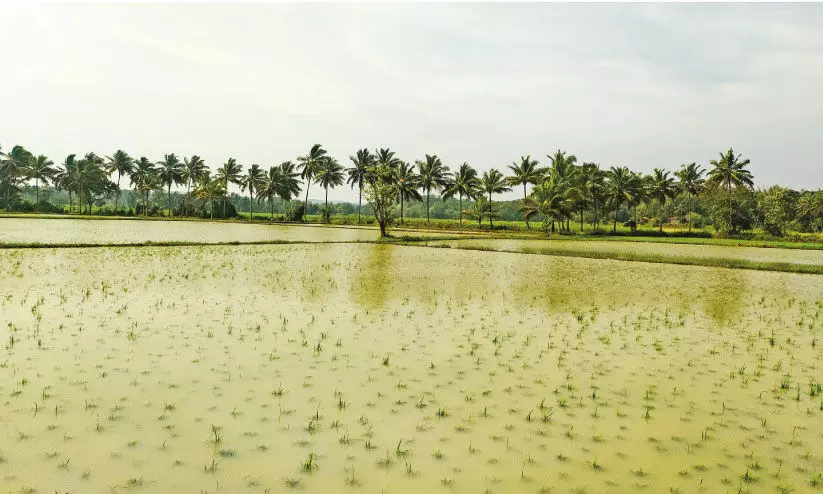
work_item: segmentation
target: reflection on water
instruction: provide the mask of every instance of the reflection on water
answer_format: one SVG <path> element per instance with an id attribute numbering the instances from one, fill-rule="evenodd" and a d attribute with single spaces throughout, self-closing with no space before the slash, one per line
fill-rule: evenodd
<path id="1" fill-rule="evenodd" d="M 723 327 L 734 321 L 740 320 L 744 297 L 749 291 L 750 287 L 746 276 L 737 270 L 710 270 L 703 277 L 704 281 L 699 288 L 698 298 L 701 306 L 718 327 Z"/>
<path id="2" fill-rule="evenodd" d="M 397 277 L 398 271 L 393 263 L 395 249 L 388 245 L 378 244 L 364 246 L 357 254 L 362 267 L 351 271 L 352 300 L 360 307 L 367 310 L 383 308 L 390 297 L 396 297 L 404 291 L 394 284 Z"/>

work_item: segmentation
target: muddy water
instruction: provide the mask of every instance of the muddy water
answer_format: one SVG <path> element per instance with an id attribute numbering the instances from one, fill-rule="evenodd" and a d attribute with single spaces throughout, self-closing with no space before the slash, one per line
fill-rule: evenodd
<path id="1" fill-rule="evenodd" d="M 822 471 L 823 403 L 817 383 L 823 382 L 823 278 L 817 276 L 383 245 L 245 246 L 0 250 L 0 340 L 0 484 L 6 492 L 104 492 L 131 489 L 153 492 L 631 492 L 698 492 L 809 490 Z"/>
<path id="2" fill-rule="evenodd" d="M 0 243 L 61 243 L 108 244 L 154 242 L 198 242 L 211 243 L 269 241 L 304 241 L 308 242 L 374 240 L 379 236 L 374 228 L 350 228 L 275 224 L 271 225 L 232 223 L 180 221 L 52 219 L 34 218 L 0 218 Z"/>

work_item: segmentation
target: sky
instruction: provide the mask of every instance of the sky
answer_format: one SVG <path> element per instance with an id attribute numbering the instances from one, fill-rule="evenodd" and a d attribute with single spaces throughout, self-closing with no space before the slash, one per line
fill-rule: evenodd
<path id="1" fill-rule="evenodd" d="M 656 167 L 677 170 L 683 162 L 706 164 L 731 146 L 749 160 L 758 186 L 823 187 L 823 159 L 818 146 L 823 134 L 823 4 L 431 4 L 378 4 L 52 3 L 0 2 L 0 144 L 5 151 L 17 143 L 60 164 L 69 153 L 110 155 L 117 149 L 159 161 L 163 154 L 200 155 L 214 169 L 232 156 L 245 166 L 256 162 L 265 168 L 306 153 L 313 143 L 320 143 L 345 166 L 358 148 L 390 147 L 402 160 L 413 161 L 434 153 L 453 169 L 465 161 L 480 170 L 502 169 L 526 154 L 548 164 L 546 154 L 561 149 L 606 168 L 621 164 L 646 173 Z M 356 200 L 357 192 L 345 187 L 329 192 L 331 200 Z M 319 188 L 310 195 L 321 199 Z"/>

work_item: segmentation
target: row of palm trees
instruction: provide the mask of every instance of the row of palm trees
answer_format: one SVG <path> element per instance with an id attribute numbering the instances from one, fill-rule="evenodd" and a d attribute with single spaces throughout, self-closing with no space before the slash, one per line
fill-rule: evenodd
<path id="1" fill-rule="evenodd" d="M 225 217 L 228 189 L 232 183 L 248 194 L 250 219 L 253 215 L 254 202 L 268 201 L 273 218 L 275 197 L 288 201 L 300 194 L 302 181 L 305 186 L 304 212 L 312 182 L 325 191 L 324 220 L 329 218 L 328 191 L 345 183 L 358 190 L 358 222 L 361 214 L 363 193 L 371 169 L 380 164 L 389 166 L 403 224 L 405 204 L 411 201 L 426 201 L 426 219 L 430 222 L 430 200 L 434 192 L 444 200 L 457 197 L 459 201 L 459 221 L 462 226 L 464 213 L 480 221 L 486 217 L 493 228 L 493 196 L 522 186 L 523 194 L 522 212 L 528 228 L 532 219 L 541 217 L 544 229 L 555 231 L 555 224 L 568 231 L 573 217 L 579 216 L 582 231 L 584 226 L 583 213 L 589 210 L 597 227 L 608 213 L 613 213 L 613 229 L 617 227 L 617 211 L 624 205 L 635 210 L 639 204 L 656 201 L 662 205 L 681 193 L 691 199 L 699 196 L 707 184 L 715 184 L 726 189 L 730 203 L 734 187 L 752 187 L 752 175 L 747 169 L 749 162 L 730 149 L 711 162 L 709 172 L 695 163 L 683 165 L 675 174 L 656 167 L 651 174 L 645 175 L 620 166 L 605 170 L 595 163 L 578 163 L 577 157 L 560 150 L 548 156 L 545 168 L 529 155 L 508 166 L 508 176 L 495 168 L 481 173 L 465 162 L 452 172 L 437 155 L 428 155 L 413 164 L 400 160 L 391 149 L 359 149 L 350 159 L 352 165 L 346 169 L 319 144 L 314 144 L 307 154 L 265 170 L 255 163 L 245 169 L 231 157 L 212 174 L 202 158 L 196 155 L 181 159 L 174 154 L 165 154 L 162 160 L 154 162 L 144 157 L 136 159 L 120 149 L 106 158 L 90 152 L 82 157 L 70 154 L 59 167 L 46 157 L 34 155 L 21 146 L 16 146 L 7 153 L 0 152 L 0 193 L 5 193 L 5 207 L 9 207 L 9 197 L 22 182 L 33 179 L 39 204 L 39 186 L 51 182 L 55 187 L 68 191 L 71 209 L 73 196 L 77 197 L 81 212 L 89 212 L 96 199 L 113 194 L 118 211 L 122 181 L 127 178 L 143 201 L 143 212 L 148 210 L 149 192 L 163 187 L 166 193 L 168 214 L 172 215 L 171 186 L 186 186 L 181 210 L 185 214 L 192 199 L 211 205 L 212 218 L 215 204 L 221 200 Z M 473 208 L 463 211 L 463 199 L 474 200 Z"/>
<path id="2" fill-rule="evenodd" d="M 637 227 L 636 209 L 638 205 L 655 201 L 661 205 L 681 194 L 691 199 L 699 196 L 707 185 L 713 184 L 724 188 L 728 194 L 728 201 L 732 201 L 732 190 L 737 187 L 750 187 L 754 184 L 751 172 L 746 168 L 751 162 L 738 155 L 731 148 L 710 163 L 711 168 L 707 174 L 706 169 L 696 163 L 684 164 L 675 174 L 657 167 L 651 174 L 641 174 L 621 165 L 604 171 L 597 163 L 577 163 L 577 158 L 560 150 L 548 157 L 551 166 L 543 168 L 529 156 L 522 157 L 520 163 L 515 163 L 509 167 L 512 174 L 507 180 L 509 185 L 523 185 L 524 197 L 522 211 L 527 221 L 534 216 L 542 216 L 545 229 L 550 223 L 553 232 L 556 222 L 569 231 L 572 216 L 579 214 L 581 232 L 584 227 L 583 215 L 586 210 L 591 211 L 595 225 L 599 225 L 605 212 L 613 212 L 613 230 L 617 225 L 617 211 L 624 205 L 634 210 L 634 219 L 630 223 L 633 229 Z M 536 185 L 531 194 L 526 193 L 528 183 Z M 688 215 L 689 231 L 691 231 L 691 208 Z M 664 221 L 660 217 L 659 226 L 661 232 Z"/>

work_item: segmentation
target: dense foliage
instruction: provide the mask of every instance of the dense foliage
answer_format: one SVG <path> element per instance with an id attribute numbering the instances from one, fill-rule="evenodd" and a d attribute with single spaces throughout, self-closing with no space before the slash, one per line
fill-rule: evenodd
<path id="1" fill-rule="evenodd" d="M 508 177 L 496 168 L 480 173 L 465 162 L 452 171 L 434 154 L 413 163 L 401 160 L 389 149 L 360 149 L 350 158 L 352 167 L 343 166 L 317 143 L 304 156 L 265 169 L 254 163 L 245 169 L 231 157 L 212 173 L 201 157 L 179 158 L 172 152 L 156 163 L 145 157 L 135 159 L 121 149 L 104 158 L 93 153 L 67 156 L 59 166 L 44 155 L 36 155 L 19 145 L 4 153 L 0 147 L 0 206 L 7 211 L 55 213 L 68 211 L 83 214 L 193 216 L 205 218 L 236 217 L 238 211 L 248 211 L 253 218 L 255 203 L 265 203 L 270 221 L 279 213 L 285 221 L 303 221 L 307 215 L 320 215 L 322 221 L 331 222 L 333 214 L 374 217 L 383 227 L 406 218 L 455 219 L 462 225 L 465 216 L 494 229 L 494 220 L 527 220 L 539 220 L 543 230 L 565 232 L 579 222 L 579 230 L 616 230 L 619 222 L 635 230 L 639 224 L 657 227 L 661 233 L 665 224 L 688 224 L 688 229 L 712 227 L 719 234 L 732 234 L 756 228 L 776 237 L 791 231 L 823 232 L 823 190 L 794 190 L 777 186 L 756 190 L 748 161 L 730 149 L 702 167 L 696 163 L 685 164 L 673 172 L 656 167 L 650 175 L 637 172 L 623 166 L 604 168 L 595 163 L 579 162 L 576 156 L 560 150 L 548 156 L 545 168 L 529 155 L 508 166 Z M 345 183 L 358 190 L 359 204 L 328 203 L 328 191 Z M 322 205 L 307 200 L 312 182 L 323 188 L 325 200 Z M 524 199 L 513 201 L 494 200 L 499 193 L 522 188 Z M 238 187 L 244 195 L 228 191 L 232 185 Z M 185 192 L 172 191 L 172 186 L 185 186 Z M 127 178 L 132 189 L 121 189 Z M 294 201 L 304 191 L 304 201 Z"/>

